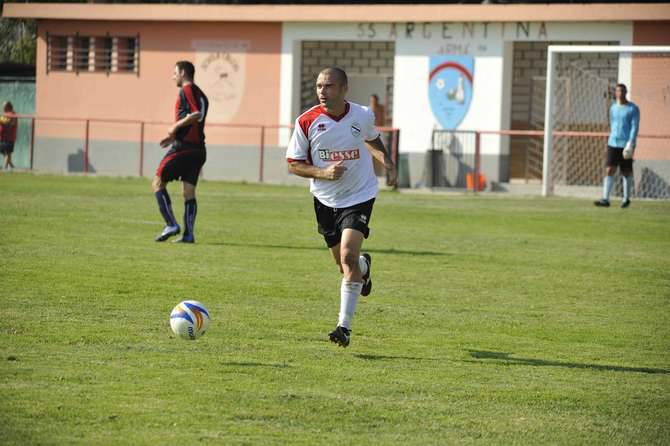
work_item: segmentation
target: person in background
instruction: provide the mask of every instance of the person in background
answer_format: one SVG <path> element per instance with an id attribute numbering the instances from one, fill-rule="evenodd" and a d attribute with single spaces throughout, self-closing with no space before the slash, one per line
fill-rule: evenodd
<path id="1" fill-rule="evenodd" d="M 369 109 L 373 112 L 375 116 L 375 120 L 374 125 L 377 127 L 384 127 L 386 122 L 386 116 L 385 107 L 379 103 L 379 97 L 375 94 L 371 94 L 369 102 Z"/>
<path id="2" fill-rule="evenodd" d="M 614 183 L 614 175 L 619 167 L 622 175 L 623 195 L 621 208 L 626 208 L 630 206 L 630 196 L 633 178 L 633 158 L 640 122 L 640 111 L 637 105 L 626 99 L 627 89 L 625 84 L 616 84 L 615 93 L 616 102 L 610 107 L 610 122 L 611 130 L 608 140 L 606 172 L 603 182 L 603 198 L 593 203 L 599 207 L 610 207 L 609 197 Z"/>
<path id="3" fill-rule="evenodd" d="M 14 164 L 12 162 L 12 156 L 16 139 L 18 120 L 12 104 L 10 101 L 6 101 L 3 105 L 3 114 L 0 118 L 0 151 L 4 157 L 3 167 L 10 170 L 14 168 Z"/>

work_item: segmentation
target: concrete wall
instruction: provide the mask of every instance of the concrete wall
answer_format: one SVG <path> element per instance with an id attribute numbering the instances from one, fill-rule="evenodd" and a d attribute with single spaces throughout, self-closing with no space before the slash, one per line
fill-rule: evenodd
<path id="1" fill-rule="evenodd" d="M 337 66 L 345 70 L 350 78 L 350 87 L 354 81 L 357 75 L 380 77 L 384 86 L 383 91 L 376 92 L 380 99 L 380 103 L 385 106 L 386 124 L 390 126 L 393 108 L 393 78 L 395 51 L 395 42 L 325 41 L 303 41 L 302 46 L 301 93 L 301 110 L 305 110 L 316 104 L 315 85 L 316 77 L 324 67 Z M 367 105 L 368 101 L 367 96 L 363 105 Z"/>
<path id="2" fill-rule="evenodd" d="M 143 159 L 140 155 L 140 147 L 138 141 L 91 140 L 89 146 L 89 173 L 112 176 L 138 176 L 153 177 L 158 166 L 166 151 L 155 143 L 145 144 Z M 261 153 L 257 145 L 231 145 L 215 144 L 207 148 L 207 160 L 202 172 L 202 178 L 210 180 L 258 182 L 260 178 Z M 50 138 L 38 137 L 35 142 L 35 150 L 34 167 L 36 171 L 63 174 L 73 174 L 84 173 L 84 138 Z M 263 182 L 275 184 L 308 185 L 308 180 L 289 174 L 285 157 L 286 147 L 276 146 L 267 146 L 263 153 Z"/>

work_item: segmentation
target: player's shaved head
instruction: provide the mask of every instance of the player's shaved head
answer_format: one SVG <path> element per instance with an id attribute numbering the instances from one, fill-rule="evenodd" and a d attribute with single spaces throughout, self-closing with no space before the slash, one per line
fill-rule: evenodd
<path id="1" fill-rule="evenodd" d="M 338 83 L 342 86 L 348 86 L 348 78 L 346 72 L 340 68 L 336 67 L 330 67 L 321 71 L 318 75 L 328 75 L 337 80 Z"/>

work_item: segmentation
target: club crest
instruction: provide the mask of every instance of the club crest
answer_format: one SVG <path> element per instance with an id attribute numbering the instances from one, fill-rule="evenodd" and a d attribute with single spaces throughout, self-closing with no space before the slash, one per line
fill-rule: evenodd
<path id="1" fill-rule="evenodd" d="M 430 103 L 434 117 L 443 129 L 450 130 L 456 129 L 464 119 L 470 107 L 473 92 L 474 60 L 472 56 L 441 56 L 430 57 L 429 86 L 428 90 Z"/>
<path id="2" fill-rule="evenodd" d="M 351 132 L 354 137 L 358 137 L 360 135 L 361 131 L 361 126 L 358 122 L 354 122 L 351 126 Z"/>

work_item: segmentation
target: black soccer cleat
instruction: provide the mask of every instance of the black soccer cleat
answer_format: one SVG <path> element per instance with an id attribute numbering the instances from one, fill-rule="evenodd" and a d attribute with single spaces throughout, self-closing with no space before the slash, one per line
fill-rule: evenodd
<path id="1" fill-rule="evenodd" d="M 155 241 L 157 242 L 161 242 L 166 241 L 169 237 L 180 234 L 180 228 L 177 224 L 176 226 L 167 226 L 163 229 L 162 233 L 155 237 Z"/>
<path id="2" fill-rule="evenodd" d="M 610 205 L 610 204 L 609 200 L 603 199 L 596 201 L 594 203 L 595 206 L 600 207 L 609 207 Z"/>
<path id="3" fill-rule="evenodd" d="M 172 241 L 172 243 L 188 243 L 192 244 L 195 243 L 195 240 L 193 235 L 188 235 L 184 234 L 183 236 L 179 238 Z"/>
<path id="4" fill-rule="evenodd" d="M 346 347 L 350 344 L 350 340 L 351 336 L 350 331 L 346 328 L 341 326 L 337 326 L 336 329 L 329 333 L 329 340 L 332 342 L 337 344 L 342 347 Z"/>
<path id="5" fill-rule="evenodd" d="M 630 206 L 631 202 L 628 198 L 621 203 L 621 208 L 628 208 Z"/>
<path id="6" fill-rule="evenodd" d="M 368 270 L 366 274 L 362 277 L 363 285 L 361 292 L 361 296 L 368 296 L 371 292 L 372 287 L 371 272 L 371 256 L 367 253 L 363 253 L 362 256 L 366 259 Z"/>

